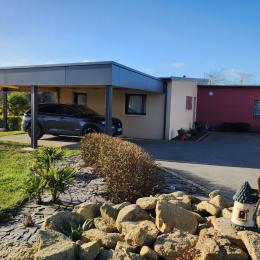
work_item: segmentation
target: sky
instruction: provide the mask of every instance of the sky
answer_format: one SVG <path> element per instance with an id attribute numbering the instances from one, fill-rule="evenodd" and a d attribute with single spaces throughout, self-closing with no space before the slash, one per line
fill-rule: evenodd
<path id="1" fill-rule="evenodd" d="M 250 83 L 260 84 L 260 1 L 254 0 L 94 0 L 0 0 L 0 66 L 97 61 L 105 61 L 112 60 L 141 71 L 156 76 L 172 76 L 203 77 L 209 74 L 218 74 L 232 81 L 237 81 L 241 79 L 241 74 Z"/>

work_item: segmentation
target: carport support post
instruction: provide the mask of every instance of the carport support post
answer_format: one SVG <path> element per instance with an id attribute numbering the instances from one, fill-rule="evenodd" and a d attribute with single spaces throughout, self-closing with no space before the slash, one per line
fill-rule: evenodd
<path id="1" fill-rule="evenodd" d="M 38 145 L 37 136 L 37 120 L 38 102 L 38 86 L 32 86 L 31 89 L 31 147 L 34 149 L 36 149 Z"/>
<path id="2" fill-rule="evenodd" d="M 8 124 L 7 120 L 8 116 L 7 101 L 8 103 L 7 98 L 7 92 L 8 94 L 7 90 L 8 92 L 7 88 L 3 88 L 3 126 L 4 130 L 8 130 Z"/>
<path id="3" fill-rule="evenodd" d="M 112 85 L 107 85 L 106 87 L 105 104 L 105 134 L 110 135 L 112 135 L 111 129 L 112 125 L 112 102 L 113 90 Z"/>

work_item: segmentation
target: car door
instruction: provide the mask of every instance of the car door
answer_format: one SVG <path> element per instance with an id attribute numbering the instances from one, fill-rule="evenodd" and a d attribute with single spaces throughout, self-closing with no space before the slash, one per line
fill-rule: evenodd
<path id="1" fill-rule="evenodd" d="M 58 134 L 59 128 L 58 123 L 57 123 L 59 119 L 59 109 L 57 105 L 55 104 L 47 104 L 40 107 L 39 106 L 38 114 L 38 118 L 39 122 L 43 128 L 44 133 L 51 134 Z"/>
<path id="2" fill-rule="evenodd" d="M 76 110 L 75 110 L 68 105 L 62 105 L 61 107 L 60 105 L 59 118 L 58 126 L 59 128 L 60 134 L 69 135 L 80 135 L 81 131 L 80 124 L 80 119 Z"/>

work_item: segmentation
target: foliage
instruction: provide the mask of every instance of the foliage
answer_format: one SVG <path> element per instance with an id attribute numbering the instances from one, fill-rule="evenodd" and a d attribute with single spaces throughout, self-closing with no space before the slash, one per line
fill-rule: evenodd
<path id="1" fill-rule="evenodd" d="M 82 226 L 82 230 L 85 231 L 89 230 L 90 229 L 95 228 L 94 221 L 94 219 L 86 219 Z"/>
<path id="2" fill-rule="evenodd" d="M 116 202 L 126 201 L 135 202 L 136 199 L 140 197 L 155 194 L 160 190 L 163 180 L 159 169 L 149 154 L 136 144 L 116 138 L 97 133 L 93 133 L 86 136 L 81 143 L 81 155 L 87 166 L 95 167 L 101 175 L 105 178 L 107 193 L 112 200 Z"/>
<path id="3" fill-rule="evenodd" d="M 81 239 L 82 231 L 82 229 L 80 225 L 77 227 L 73 227 L 72 225 L 71 230 L 70 237 L 72 241 L 76 242 L 76 241 Z"/>
<path id="4" fill-rule="evenodd" d="M 22 126 L 21 123 L 22 125 L 22 117 L 20 116 L 14 116 L 8 115 L 7 123 L 8 125 L 9 130 L 13 131 L 17 131 L 21 130 Z M 3 127 L 3 119 L 4 118 L 0 117 L 0 127 Z"/>
<path id="5" fill-rule="evenodd" d="M 226 132 L 249 132 L 251 127 L 250 128 L 250 124 L 243 122 L 227 122 L 223 123 L 220 127 L 220 130 Z"/>
<path id="6" fill-rule="evenodd" d="M 27 191 L 31 197 L 37 197 L 38 202 L 41 202 L 41 196 L 44 191 L 49 190 L 52 195 L 52 201 L 57 202 L 59 195 L 65 191 L 70 183 L 71 183 L 73 178 L 75 174 L 75 170 L 69 167 L 59 168 L 54 165 L 58 160 L 62 159 L 64 155 L 64 151 L 60 148 L 48 147 L 41 147 L 35 152 L 33 164 L 31 168 L 31 174 L 29 183 Z"/>
<path id="7" fill-rule="evenodd" d="M 182 128 L 177 131 L 179 136 L 181 136 L 187 134 L 187 131 L 184 129 Z"/>
<path id="8" fill-rule="evenodd" d="M 29 101 L 25 93 L 17 92 L 13 92 L 9 95 L 8 96 L 8 109 L 10 113 L 16 116 L 21 115 L 29 108 Z"/>
<path id="9" fill-rule="evenodd" d="M 56 203 L 59 196 L 59 194 L 64 193 L 73 180 L 74 174 L 75 176 L 75 171 L 73 168 L 69 167 L 65 167 L 61 169 L 58 168 L 52 165 L 51 165 L 46 175 L 44 174 L 43 176 L 46 181 L 46 185 L 47 189 L 51 191 L 52 197 L 52 201 Z"/>
<path id="10" fill-rule="evenodd" d="M 30 174 L 30 166 L 33 156 L 31 153 L 20 150 L 25 146 L 17 143 L 9 142 L 2 142 L 1 140 L 0 145 L 0 220 L 9 216 L 27 197 L 26 189 L 28 177 Z"/>
<path id="11" fill-rule="evenodd" d="M 59 146 L 58 148 L 54 147 L 39 147 L 35 153 L 33 167 L 35 169 L 40 168 L 47 171 L 49 170 L 51 164 L 52 164 L 56 161 L 62 159 L 63 155 L 64 157 L 64 152 Z"/>

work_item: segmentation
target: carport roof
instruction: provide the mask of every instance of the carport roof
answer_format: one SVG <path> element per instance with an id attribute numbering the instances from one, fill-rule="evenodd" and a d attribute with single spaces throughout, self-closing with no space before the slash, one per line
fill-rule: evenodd
<path id="1" fill-rule="evenodd" d="M 141 72 L 113 61 L 102 61 L 100 62 L 87 62 L 75 63 L 53 64 L 23 66 L 5 67 L 0 67 L 0 85 L 9 86 L 7 85 L 18 86 L 30 86 L 34 85 L 45 86 L 99 86 L 110 85 L 122 88 L 130 88 L 153 92 L 163 92 L 163 80 Z"/>

